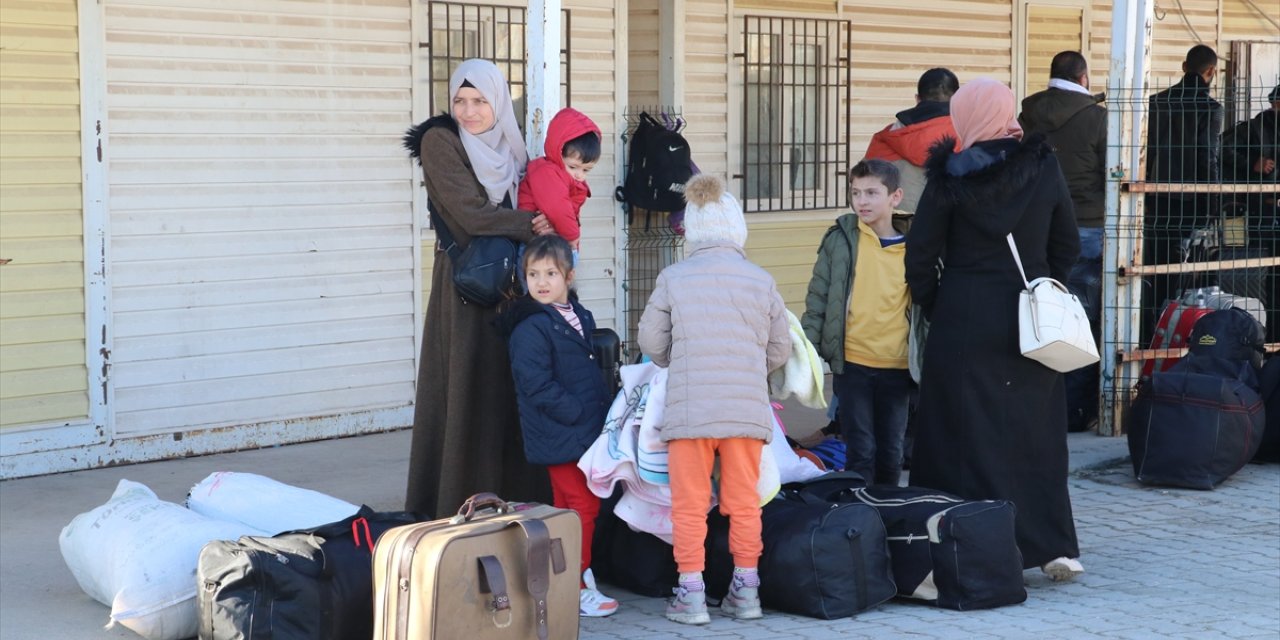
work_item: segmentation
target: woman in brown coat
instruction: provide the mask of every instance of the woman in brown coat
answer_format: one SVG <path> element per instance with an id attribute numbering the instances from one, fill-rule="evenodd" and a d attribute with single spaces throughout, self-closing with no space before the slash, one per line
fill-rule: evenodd
<path id="1" fill-rule="evenodd" d="M 434 518 L 452 514 L 469 495 L 491 491 L 508 500 L 550 499 L 545 476 L 525 461 L 505 340 L 492 324 L 496 310 L 464 302 L 454 289 L 452 261 L 437 242 L 419 369 L 406 501 L 406 508 Z M 507 82 L 493 62 L 474 59 L 462 62 L 450 78 L 450 113 L 432 117 L 406 133 L 405 145 L 422 166 L 431 209 L 463 248 L 476 236 L 505 236 L 521 242 L 552 230 L 544 216 L 511 208 L 528 157 L 514 116 Z"/>

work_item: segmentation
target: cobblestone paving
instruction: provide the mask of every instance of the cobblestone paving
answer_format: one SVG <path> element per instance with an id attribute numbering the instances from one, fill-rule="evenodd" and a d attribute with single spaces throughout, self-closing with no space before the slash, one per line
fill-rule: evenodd
<path id="1" fill-rule="evenodd" d="M 1070 485 L 1086 573 L 1073 583 L 1053 583 L 1037 570 L 1025 573 L 1029 599 L 1024 604 L 985 611 L 959 612 L 940 609 L 897 599 L 851 618 L 825 621 L 767 611 L 763 620 L 738 621 L 713 611 L 711 625 L 690 628 L 664 619 L 664 601 L 604 587 L 604 591 L 621 599 L 623 609 L 611 618 L 583 620 L 582 639 L 652 640 L 682 638 L 749 639 L 753 640 L 859 638 L 1106 638 L 1129 639 L 1280 638 L 1280 465 L 1249 465 L 1212 492 L 1146 487 L 1135 482 L 1129 463 L 1073 474 Z"/>

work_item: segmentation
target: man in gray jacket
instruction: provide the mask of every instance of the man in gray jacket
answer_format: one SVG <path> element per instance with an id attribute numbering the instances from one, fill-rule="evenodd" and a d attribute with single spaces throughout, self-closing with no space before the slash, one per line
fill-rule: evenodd
<path id="1" fill-rule="evenodd" d="M 1067 285 L 1082 302 L 1089 316 L 1096 339 L 1100 336 L 1100 294 L 1102 270 L 1101 256 L 1105 205 L 1105 182 L 1107 135 L 1106 110 L 1098 104 L 1103 96 L 1090 94 L 1087 61 L 1078 51 L 1062 51 L 1051 60 L 1049 87 L 1024 99 L 1019 119 L 1026 136 L 1044 134 L 1054 149 L 1068 184 L 1079 232 L 1081 250 Z M 1068 405 L 1068 430 L 1084 431 L 1097 416 L 1098 402 L 1098 367 L 1092 366 L 1069 374 L 1066 378 Z"/>

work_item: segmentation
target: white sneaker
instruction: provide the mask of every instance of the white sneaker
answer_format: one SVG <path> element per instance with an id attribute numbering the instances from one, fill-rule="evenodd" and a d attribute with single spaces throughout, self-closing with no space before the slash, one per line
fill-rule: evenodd
<path id="1" fill-rule="evenodd" d="M 617 613 L 619 606 L 617 600 L 608 597 L 593 588 L 582 588 L 580 592 L 580 617 L 605 617 Z"/>
<path id="2" fill-rule="evenodd" d="M 1073 558 L 1059 557 L 1049 562 L 1042 566 L 1042 571 L 1046 574 L 1054 581 L 1070 581 L 1085 571 L 1078 559 Z"/>

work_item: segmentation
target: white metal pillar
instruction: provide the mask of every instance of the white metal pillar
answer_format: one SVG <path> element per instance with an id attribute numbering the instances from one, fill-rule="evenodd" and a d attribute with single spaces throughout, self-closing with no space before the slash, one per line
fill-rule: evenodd
<path id="1" fill-rule="evenodd" d="M 1105 232 L 1103 242 L 1103 315 L 1102 390 L 1099 434 L 1120 436 L 1124 431 L 1122 422 L 1123 408 L 1128 403 L 1130 390 L 1116 386 L 1134 378 L 1140 362 L 1125 363 L 1118 354 L 1137 342 L 1139 333 L 1141 296 L 1140 278 L 1118 276 L 1123 267 L 1141 263 L 1143 202 L 1140 195 L 1121 191 L 1121 182 L 1137 180 L 1145 145 L 1144 135 L 1147 113 L 1143 105 L 1149 73 L 1154 0 L 1113 2 L 1111 50 L 1108 97 L 1114 108 L 1108 109 L 1108 133 Z M 1128 367 L 1131 375 L 1122 375 Z"/>
<path id="2" fill-rule="evenodd" d="M 685 64 L 685 22 L 687 18 L 684 0 L 660 0 L 659 5 L 659 82 L 658 93 L 660 106 L 683 107 L 685 81 L 684 74 Z"/>
<path id="3" fill-rule="evenodd" d="M 542 155 L 547 123 L 560 108 L 561 58 L 562 4 L 560 0 L 529 0 L 526 30 L 526 145 L 531 158 Z"/>

